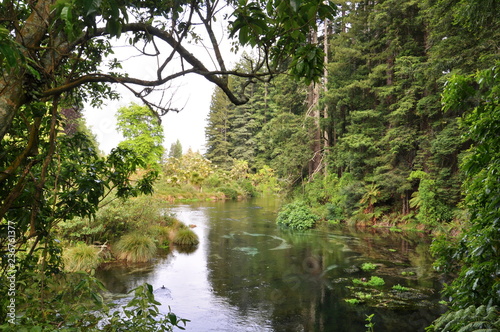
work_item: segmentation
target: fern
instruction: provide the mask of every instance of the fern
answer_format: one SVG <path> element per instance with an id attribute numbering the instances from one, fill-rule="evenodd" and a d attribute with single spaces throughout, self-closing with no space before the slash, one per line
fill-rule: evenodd
<path id="1" fill-rule="evenodd" d="M 490 304 L 477 307 L 473 306 L 470 306 L 466 308 L 454 311 L 450 311 L 444 314 L 435 321 L 433 325 L 428 328 L 427 331 L 456 332 L 500 332 L 500 321 L 498 309 L 497 307 Z"/>

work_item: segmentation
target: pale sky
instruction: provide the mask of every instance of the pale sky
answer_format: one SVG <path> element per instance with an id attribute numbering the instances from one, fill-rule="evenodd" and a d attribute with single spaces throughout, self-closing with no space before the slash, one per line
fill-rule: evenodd
<path id="1" fill-rule="evenodd" d="M 194 151 L 205 152 L 205 128 L 212 96 L 215 86 L 203 77 L 195 74 L 190 74 L 171 82 L 170 91 L 174 92 L 171 107 L 183 109 L 180 113 L 170 112 L 162 118 L 165 138 L 164 147 L 168 149 L 179 138 L 185 152 L 190 148 Z M 107 153 L 123 139 L 116 129 L 116 120 L 115 115 L 118 108 L 130 105 L 131 101 L 142 105 L 142 101 L 135 97 L 131 92 L 119 85 L 114 85 L 115 90 L 120 93 L 121 99 L 117 101 L 106 101 L 105 105 L 98 109 L 93 108 L 89 105 L 85 105 L 83 114 L 89 127 L 96 136 L 102 151 Z M 115 45 L 128 45 L 116 47 L 114 57 L 120 60 L 125 72 L 128 72 L 130 77 L 136 77 L 142 79 L 155 79 L 157 65 L 156 61 L 147 60 L 142 57 L 133 57 L 138 52 L 123 39 Z M 213 68 L 211 59 L 206 50 L 200 45 L 189 45 L 189 50 L 201 60 L 209 69 Z M 220 47 L 226 62 L 226 66 L 231 69 L 240 57 L 230 52 L 230 46 L 228 41 L 223 41 Z M 214 30 L 222 31 L 222 26 L 214 27 Z M 158 93 L 156 99 L 161 98 Z"/>

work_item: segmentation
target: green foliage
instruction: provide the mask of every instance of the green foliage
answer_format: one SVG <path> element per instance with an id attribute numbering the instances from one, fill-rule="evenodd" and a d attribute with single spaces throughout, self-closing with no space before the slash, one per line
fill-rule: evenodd
<path id="1" fill-rule="evenodd" d="M 43 277 L 39 274 L 34 274 L 28 279 L 19 284 L 19 295 L 16 299 L 17 316 L 14 318 L 16 331 L 111 331 L 172 331 L 174 326 L 183 330 L 188 320 L 179 318 L 173 313 L 161 314 L 158 307 L 160 303 L 154 299 L 152 286 L 146 283 L 132 290 L 133 298 L 126 304 L 119 308 L 110 308 L 105 302 L 101 294 L 105 289 L 102 283 L 92 276 L 81 272 L 77 273 L 58 274 L 52 278 Z M 13 326 L 10 322 L 6 322 L 0 326 L 1 331 L 12 331 Z M 47 288 L 40 292 L 38 282 L 44 282 Z"/>
<path id="2" fill-rule="evenodd" d="M 410 291 L 410 288 L 403 286 L 402 286 L 399 284 L 395 285 L 393 285 L 392 289 L 395 290 L 403 292 L 406 291 Z"/>
<path id="3" fill-rule="evenodd" d="M 134 289 L 130 293 L 134 294 L 133 299 L 128 302 L 123 308 L 123 316 L 121 311 L 116 311 L 111 315 L 108 314 L 107 323 L 102 327 L 102 331 L 125 331 L 130 330 L 142 332 L 155 331 L 173 331 L 174 327 L 178 329 L 183 330 L 189 320 L 180 318 L 170 311 L 167 315 L 160 313 L 158 306 L 162 304 L 155 300 L 152 286 L 146 283 Z"/>
<path id="4" fill-rule="evenodd" d="M 199 243 L 199 239 L 196 233 L 192 230 L 188 228 L 184 228 L 186 229 L 180 229 L 177 231 L 173 240 L 173 243 L 177 245 L 186 246 L 193 246 L 198 244 Z"/>
<path id="5" fill-rule="evenodd" d="M 434 323 L 425 330 L 429 332 L 434 331 L 451 332 L 458 331 L 462 332 L 485 331 L 491 332 L 500 330 L 500 319 L 498 307 L 489 304 L 477 307 L 473 305 L 454 311 L 449 311 L 444 314 L 433 322 Z"/>
<path id="6" fill-rule="evenodd" d="M 242 104 L 247 100 L 246 91 L 230 85 L 228 77 L 236 73 L 227 70 L 219 58 L 220 72 L 210 72 L 199 59 L 184 47 L 184 43 L 199 40 L 198 27 L 205 27 L 211 32 L 210 24 L 194 24 L 199 16 L 211 23 L 224 5 L 234 5 L 234 14 L 228 23 L 243 44 L 258 45 L 267 58 L 254 67 L 239 68 L 236 76 L 246 78 L 240 82 L 246 88 L 255 77 L 263 81 L 286 68 L 288 59 L 304 42 L 310 26 L 316 26 L 315 17 L 325 18 L 333 16 L 332 7 L 316 0 L 300 3 L 300 11 L 290 10 L 290 5 L 270 1 L 261 4 L 229 1 L 200 6 L 190 1 L 117 1 L 69 0 L 61 1 L 22 1 L 7 2 L 1 7 L 0 40 L 0 226 L 2 233 L 12 222 L 16 227 L 16 244 L 19 251 L 26 253 L 19 265 L 25 268 L 22 273 L 29 273 L 41 243 L 48 246 L 44 251 L 54 253 L 49 257 L 54 261 L 45 272 L 55 274 L 58 270 L 58 247 L 53 237 L 57 224 L 78 218 L 93 218 L 101 202 L 112 190 L 118 198 L 135 197 L 143 193 L 151 193 L 158 171 L 154 168 L 162 154 L 159 127 L 153 120 L 171 110 L 168 96 L 164 98 L 170 81 L 195 70 L 219 86 L 232 102 Z M 60 109 L 71 106 L 77 110 L 85 101 L 94 106 L 102 106 L 104 100 L 119 98 L 112 86 L 121 84 L 148 106 L 139 117 L 124 109 L 119 124 L 127 140 L 105 158 L 100 155 L 90 138 L 81 132 L 70 130 Z M 150 50 L 155 49 L 166 62 L 159 64 L 154 77 L 134 77 L 121 69 L 121 59 L 113 58 L 113 47 L 123 39 L 145 57 L 152 56 Z M 186 173 L 186 180 L 200 189 L 205 176 L 201 169 Z M 103 226 L 94 232 L 90 226 L 79 234 L 77 224 L 74 238 L 84 237 L 87 242 L 100 232 L 108 232 Z M 316 79 L 317 68 L 311 67 L 304 74 L 307 80 Z M 186 66 L 170 66 L 175 52 Z M 135 173 L 141 168 L 153 168 L 153 172 L 143 173 L 141 178 Z M 323 62 L 307 57 L 307 62 L 321 66 Z M 8 242 L 2 237 L 0 245 L 3 252 Z M 39 282 L 41 292 L 47 283 Z M 149 136 L 142 136 L 144 132 L 155 133 Z M 159 97 L 154 90 L 161 90 Z M 249 24 L 241 24 L 248 18 Z"/>
<path id="7" fill-rule="evenodd" d="M 85 273 L 58 273 L 50 278 L 41 271 L 31 270 L 23 275 L 18 274 L 17 285 L 15 329 L 17 331 L 60 331 L 97 330 L 97 325 L 101 318 L 97 313 L 99 309 L 103 311 L 107 309 L 100 293 L 104 288 L 101 282 Z M 4 320 L 0 330 L 11 331 L 14 325 Z M 9 300 L 9 297 L 2 297 L 2 305 Z M 44 288 L 39 287 L 40 282 L 44 284 Z"/>
<path id="8" fill-rule="evenodd" d="M 369 280 L 367 281 L 366 281 L 359 279 L 356 278 L 352 280 L 355 285 L 369 286 L 372 287 L 379 287 L 385 285 L 385 282 L 383 278 L 376 276 L 371 276 Z"/>
<path id="9" fill-rule="evenodd" d="M 363 301 L 372 299 L 372 294 L 368 293 L 360 292 L 356 292 L 355 294 L 356 298 L 357 298 Z"/>
<path id="10" fill-rule="evenodd" d="M 374 332 L 374 327 L 375 325 L 372 320 L 373 320 L 374 314 L 370 314 L 372 315 L 366 315 L 366 319 L 364 320 L 368 323 L 364 326 L 367 327 L 367 332 Z"/>
<path id="11" fill-rule="evenodd" d="M 189 150 L 186 154 L 182 155 L 180 159 L 174 158 L 169 158 L 163 166 L 163 172 L 165 177 L 164 181 L 173 186 L 179 186 L 183 184 L 191 184 L 201 190 L 203 183 L 215 170 L 211 162 L 207 159 L 203 157 L 200 153 Z"/>
<path id="12" fill-rule="evenodd" d="M 228 198 L 235 200 L 238 198 L 238 192 L 236 189 L 229 187 L 218 187 L 220 188 L 216 188 L 220 191 Z"/>
<path id="13" fill-rule="evenodd" d="M 500 159 L 499 151 L 500 141 L 497 133 L 500 129 L 500 106 L 499 102 L 500 82 L 500 64 L 496 66 L 467 77 L 457 76 L 451 79 L 447 85 L 443 98 L 445 109 L 468 107 L 473 108 L 463 117 L 463 124 L 469 131 L 466 137 L 473 143 L 462 165 L 463 170 L 467 178 L 464 184 L 466 194 L 465 203 L 470 215 L 470 220 L 464 228 L 458 243 L 442 240 L 433 244 L 433 251 L 438 254 L 438 262 L 442 268 L 448 268 L 450 256 L 461 267 L 457 277 L 445 290 L 445 294 L 452 297 L 452 307 L 463 308 L 473 305 L 478 307 L 491 301 L 494 306 L 499 306 L 500 281 L 497 277 L 500 265 L 498 238 L 500 238 L 500 205 L 499 201 L 500 193 Z"/>
<path id="14" fill-rule="evenodd" d="M 293 184 L 302 178 L 304 170 L 312 155 L 310 148 L 312 140 L 312 129 L 314 125 L 312 119 L 309 117 L 305 119 L 301 116 L 295 115 L 291 113 L 283 113 L 278 115 L 266 124 L 262 129 L 260 140 L 261 144 L 262 156 L 268 162 L 270 167 L 274 169 L 278 177 L 283 179 L 288 183 Z"/>
<path id="15" fill-rule="evenodd" d="M 366 262 L 361 265 L 361 269 L 365 272 L 370 272 L 375 270 L 378 266 L 376 264 L 368 262 Z"/>
<path id="16" fill-rule="evenodd" d="M 179 159 L 182 157 L 183 153 L 182 145 L 180 141 L 178 140 L 176 140 L 176 142 L 171 144 L 168 155 L 169 158 L 175 158 Z"/>
<path id="17" fill-rule="evenodd" d="M 440 195 L 438 195 L 436 181 L 430 178 L 428 174 L 422 171 L 414 171 L 410 173 L 409 180 L 418 179 L 420 180 L 418 190 L 412 194 L 412 198 L 409 202 L 411 207 L 417 208 L 417 220 L 423 224 L 432 225 L 436 225 L 440 223 L 449 222 L 453 217 L 453 212 L 452 208 L 443 203 Z"/>
<path id="18" fill-rule="evenodd" d="M 349 304 L 353 305 L 361 303 L 361 300 L 360 300 L 356 298 L 351 298 L 353 299 L 344 299 L 345 302 Z"/>
<path id="19" fill-rule="evenodd" d="M 95 247 L 87 245 L 83 243 L 76 244 L 76 246 L 64 249 L 62 258 L 64 263 L 64 270 L 72 272 L 84 271 L 89 272 L 94 269 L 98 267 L 101 261 L 98 251 Z"/>
<path id="20" fill-rule="evenodd" d="M 311 28 L 315 30 L 317 18 L 321 19 L 332 18 L 335 12 L 335 6 L 332 2 L 325 3 L 319 0 L 312 0 L 297 2 L 276 2 L 271 0 L 262 2 L 263 3 L 242 1 L 233 14 L 237 17 L 231 24 L 231 36 L 238 35 L 239 42 L 243 45 L 257 46 L 275 44 L 269 50 L 275 59 L 286 58 L 292 54 L 292 74 L 299 75 L 308 83 L 318 80 L 323 71 L 323 63 L 320 48 L 314 45 L 303 46 L 292 51 L 291 46 L 305 43 Z M 266 19 L 269 15 L 281 23 L 277 25 L 270 25 Z M 275 35 L 282 35 L 282 37 L 276 40 Z"/>
<path id="21" fill-rule="evenodd" d="M 277 217 L 277 224 L 290 228 L 294 230 L 305 230 L 314 227 L 315 223 L 319 218 L 317 215 L 313 214 L 311 210 L 304 202 L 300 201 L 296 201 L 282 207 Z"/>
<path id="22" fill-rule="evenodd" d="M 281 186 L 277 178 L 273 169 L 266 165 L 265 165 L 254 174 L 250 175 L 251 180 L 253 185 L 257 192 L 263 193 L 264 195 L 269 194 L 278 194 L 281 190 Z"/>
<path id="23" fill-rule="evenodd" d="M 64 239 L 74 242 L 83 241 L 88 244 L 98 241 L 103 242 L 107 241 L 112 242 L 116 240 L 124 234 L 130 232 L 147 229 L 154 225 L 163 225 L 167 223 L 171 217 L 165 210 L 165 203 L 161 198 L 154 196 L 140 196 L 124 201 L 111 195 L 103 203 L 93 218 L 83 217 L 76 217 L 57 226 L 57 233 Z"/>
<path id="24" fill-rule="evenodd" d="M 309 120 L 304 122 L 303 114 L 306 110 L 303 103 L 305 96 L 305 88 L 295 82 L 288 80 L 283 76 L 278 76 L 271 84 L 258 82 L 252 86 L 249 102 L 242 106 L 232 106 L 220 89 L 216 89 L 212 97 L 212 102 L 206 130 L 207 142 L 207 150 L 206 157 L 219 167 L 225 170 L 230 170 L 236 161 L 240 162 L 246 161 L 249 174 L 256 174 L 262 169 L 271 168 L 275 176 L 287 184 L 300 179 L 311 153 L 309 149 L 311 124 Z M 251 56 L 246 56 L 237 66 L 249 70 L 252 65 L 249 60 Z M 235 78 L 234 84 L 241 83 Z"/>
<path id="25" fill-rule="evenodd" d="M 129 149 L 144 160 L 145 166 L 155 169 L 160 169 L 159 165 L 164 153 L 164 149 L 162 145 L 164 140 L 163 129 L 158 118 L 155 115 L 147 106 L 141 106 L 133 103 L 129 106 L 119 108 L 117 112 L 117 130 L 124 136 L 125 140 L 119 143 L 118 147 Z"/>
<path id="26" fill-rule="evenodd" d="M 136 232 L 125 235 L 115 244 L 115 248 L 116 254 L 118 259 L 126 260 L 128 262 L 146 262 L 152 259 L 155 255 L 157 251 L 157 247 L 155 242 L 149 235 L 141 233 Z"/>

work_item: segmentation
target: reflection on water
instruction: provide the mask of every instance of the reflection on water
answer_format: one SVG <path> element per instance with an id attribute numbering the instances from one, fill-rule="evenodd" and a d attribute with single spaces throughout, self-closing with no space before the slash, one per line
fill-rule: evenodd
<path id="1" fill-rule="evenodd" d="M 316 230 L 299 233 L 279 229 L 275 223 L 277 204 L 271 200 L 257 200 L 248 202 L 204 203 L 174 207 L 173 211 L 182 222 L 197 225 L 194 229 L 200 239 L 198 250 L 188 254 L 175 251 L 149 264 L 127 266 L 113 266 L 99 272 L 98 276 L 114 294 L 122 294 L 145 282 L 152 284 L 158 301 L 162 303 L 162 312 L 168 312 L 168 305 L 179 316 L 190 320 L 186 331 L 365 331 L 365 315 L 375 313 L 374 321 L 377 331 L 421 331 L 438 315 L 438 283 L 432 276 L 431 260 L 428 254 L 428 239 L 418 234 L 414 238 L 389 232 L 359 233 L 347 230 Z M 352 297 L 359 289 L 353 287 L 352 278 L 368 278 L 372 275 L 383 277 L 387 285 L 369 295 L 378 300 L 371 305 L 346 303 L 344 299 Z M 421 290 L 416 294 L 408 293 L 407 299 L 395 298 L 391 287 L 397 284 Z M 374 272 L 364 272 L 359 268 L 363 262 L 377 263 L 378 269 Z"/>

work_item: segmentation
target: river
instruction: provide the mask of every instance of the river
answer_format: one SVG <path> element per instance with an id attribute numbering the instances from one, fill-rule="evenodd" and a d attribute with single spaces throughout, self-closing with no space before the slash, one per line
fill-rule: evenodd
<path id="1" fill-rule="evenodd" d="M 165 253 L 149 264 L 122 265 L 110 265 L 98 271 L 97 276 L 117 298 L 117 303 L 127 299 L 117 297 L 146 282 L 154 286 L 156 299 L 162 303 L 161 311 L 167 314 L 169 306 L 180 317 L 190 319 L 186 331 L 226 331 L 230 332 L 249 331 L 334 331 L 351 332 L 366 331 L 366 316 L 374 314 L 375 331 L 422 331 L 438 316 L 442 309 L 438 303 L 440 283 L 432 271 L 432 261 L 428 253 L 429 238 L 417 232 L 406 234 L 385 230 L 360 232 L 342 227 L 319 229 L 302 232 L 292 232 L 278 227 L 275 222 L 279 202 L 273 200 L 259 199 L 245 202 L 208 202 L 174 206 L 170 209 L 184 223 L 193 225 L 201 241 L 195 251 Z M 386 285 L 376 287 L 354 284 L 353 279 L 368 282 L 373 275 L 383 278 Z M 375 263 L 377 269 L 367 273 L 360 268 L 363 263 Z M 393 289 L 395 284 L 406 288 Z"/>

